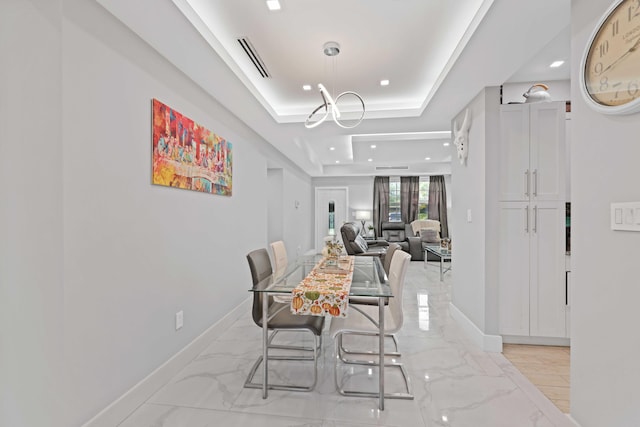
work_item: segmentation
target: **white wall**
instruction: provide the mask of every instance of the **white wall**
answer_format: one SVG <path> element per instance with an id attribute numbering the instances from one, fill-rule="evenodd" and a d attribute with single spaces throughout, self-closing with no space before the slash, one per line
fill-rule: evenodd
<path id="1" fill-rule="evenodd" d="M 268 225 L 267 234 L 267 241 L 272 242 L 284 239 L 283 202 L 283 169 L 277 168 L 269 168 L 267 172 L 268 185 L 267 210 Z"/>
<path id="2" fill-rule="evenodd" d="M 599 18 L 611 4 L 611 0 L 572 1 L 572 117 L 571 121 L 573 142 L 571 151 L 572 213 L 572 282 L 573 286 L 571 372 L 571 415 L 584 427 L 616 426 L 629 427 L 640 425 L 640 366 L 638 359 L 640 344 L 637 313 L 640 296 L 638 255 L 640 251 L 640 233 L 611 231 L 609 226 L 610 202 L 640 201 L 640 175 L 638 165 L 640 154 L 640 114 L 616 117 L 599 114 L 588 108 L 578 90 L 579 64 L 588 39 Z"/>
<path id="3" fill-rule="evenodd" d="M 0 144 L 0 426 L 66 426 L 64 405 L 63 328 L 63 247 L 62 243 L 63 205 L 63 166 L 61 112 L 61 25 L 59 13 L 60 2 L 48 0 L 35 1 L 3 0 L 0 4 Z"/>
<path id="4" fill-rule="evenodd" d="M 292 228 L 283 235 L 296 246 L 310 247 L 312 221 L 309 211 L 286 212 L 290 197 L 311 208 L 311 179 L 166 61 L 96 3 L 77 0 L 57 2 L 11 0 L 2 4 L 0 53 L 13 60 L 2 64 L 1 129 L 2 135 L 0 224 L 4 224 L 0 246 L 0 300 L 2 321 L 0 379 L 1 394 L 0 426 L 78 426 L 105 408 L 247 298 L 250 278 L 245 256 L 252 249 L 267 246 L 267 163 L 283 168 L 283 215 Z M 223 197 L 151 185 L 151 99 L 155 97 L 233 142 L 233 197 Z M 174 314 L 184 309 L 184 328 L 175 332 Z"/>
<path id="5" fill-rule="evenodd" d="M 348 221 L 355 221 L 355 210 L 365 210 L 372 211 L 373 201 L 373 186 L 374 176 L 363 177 L 343 176 L 341 177 L 317 177 L 312 179 L 312 184 L 314 188 L 323 187 L 347 187 L 349 196 Z"/>
<path id="6" fill-rule="evenodd" d="M 452 303 L 483 333 L 495 333 L 497 329 L 497 276 L 495 250 L 497 243 L 497 199 L 497 156 L 499 108 L 499 88 L 486 88 L 471 101 L 468 106 L 471 118 L 471 126 L 469 132 L 468 154 L 467 165 L 462 165 L 456 161 L 452 162 L 452 205 L 450 221 L 453 230 L 452 237 L 452 245 L 455 249 L 455 255 L 452 259 L 452 274 L 453 282 Z M 452 130 L 455 120 L 461 121 L 465 113 L 464 109 L 452 121 Z M 467 221 L 468 210 L 471 214 L 472 222 Z"/>
<path id="7" fill-rule="evenodd" d="M 313 225 L 314 209 L 313 203 L 314 199 L 314 193 L 309 176 L 302 176 L 294 170 L 288 169 L 284 171 L 283 190 L 283 239 L 290 259 L 303 254 L 314 247 L 314 229 Z"/>
<path id="8" fill-rule="evenodd" d="M 309 188 L 311 177 L 280 168 L 269 168 L 268 173 L 268 243 L 278 240 L 284 241 L 289 260 L 312 249 L 312 242 L 313 230 L 309 230 L 309 226 L 313 224 L 311 219 L 313 215 L 312 192 Z"/>
<path id="9" fill-rule="evenodd" d="M 254 148 L 258 141 L 232 116 L 195 86 L 93 2 L 75 2 L 65 9 L 63 40 L 63 134 L 64 190 L 65 360 L 69 368 L 70 401 L 75 401 L 73 423 L 88 419 L 168 359 L 247 297 L 247 290 L 250 279 L 244 255 L 252 249 L 266 244 L 266 161 Z M 150 102 L 155 97 L 234 143 L 233 197 L 216 196 L 150 185 Z M 184 310 L 184 328 L 177 333 L 174 327 L 174 314 Z"/>

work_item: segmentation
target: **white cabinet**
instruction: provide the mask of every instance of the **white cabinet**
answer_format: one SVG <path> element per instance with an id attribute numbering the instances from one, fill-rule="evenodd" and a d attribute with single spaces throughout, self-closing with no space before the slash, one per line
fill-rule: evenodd
<path id="1" fill-rule="evenodd" d="M 530 207 L 528 202 L 500 202 L 499 268 L 499 316 L 500 334 L 506 335 L 529 336 L 530 300 L 529 296 L 530 282 L 530 238 L 529 225 Z"/>
<path id="2" fill-rule="evenodd" d="M 566 319 L 566 303 L 564 233 L 564 202 L 500 202 L 499 267 L 499 304 L 500 334 L 506 335 L 567 338 Z"/>
<path id="3" fill-rule="evenodd" d="M 501 106 L 501 116 L 500 201 L 538 201 L 565 200 L 565 159 L 566 155 L 565 142 L 565 101 L 533 104 L 514 104 Z"/>
<path id="4" fill-rule="evenodd" d="M 565 102 L 552 103 L 505 105 L 501 107 L 500 174 L 500 193 L 499 278 L 499 331 L 501 335 L 528 337 L 567 338 L 567 305 L 565 269 L 565 109 Z"/>
<path id="5" fill-rule="evenodd" d="M 531 274 L 530 279 L 530 335 L 541 337 L 566 337 L 565 255 L 564 244 L 565 219 L 564 202 L 540 202 L 531 208 L 530 255 Z"/>

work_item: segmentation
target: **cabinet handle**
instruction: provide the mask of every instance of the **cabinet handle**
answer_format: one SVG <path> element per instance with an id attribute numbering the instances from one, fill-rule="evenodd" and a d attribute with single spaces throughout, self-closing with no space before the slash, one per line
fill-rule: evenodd
<path id="1" fill-rule="evenodd" d="M 537 211 L 537 206 L 534 206 L 533 209 L 533 232 L 536 233 L 537 233 L 537 216 L 538 218 Z"/>
<path id="2" fill-rule="evenodd" d="M 525 233 L 529 233 L 529 210 L 527 205 L 524 209 L 525 211 Z"/>
<path id="3" fill-rule="evenodd" d="M 529 174 L 529 170 L 527 170 L 523 173 L 525 174 L 525 179 L 524 183 L 525 185 L 525 189 L 524 193 L 526 197 L 529 197 L 529 187 L 530 183 Z"/>
<path id="4" fill-rule="evenodd" d="M 569 271 L 565 271 L 565 306 L 568 306 L 568 279 Z"/>
<path id="5" fill-rule="evenodd" d="M 538 177 L 537 170 L 536 168 L 533 172 L 533 196 L 536 197 L 537 197 L 538 182 Z"/>

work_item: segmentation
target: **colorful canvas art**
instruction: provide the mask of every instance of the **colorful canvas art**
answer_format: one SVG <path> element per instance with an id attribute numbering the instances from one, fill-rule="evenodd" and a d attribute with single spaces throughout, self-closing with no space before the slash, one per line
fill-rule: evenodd
<path id="1" fill-rule="evenodd" d="M 153 126 L 152 130 L 153 146 L 153 156 L 152 179 L 153 184 L 167 186 L 220 195 L 231 196 L 232 192 L 232 144 L 228 141 L 154 98 L 153 103 Z"/>

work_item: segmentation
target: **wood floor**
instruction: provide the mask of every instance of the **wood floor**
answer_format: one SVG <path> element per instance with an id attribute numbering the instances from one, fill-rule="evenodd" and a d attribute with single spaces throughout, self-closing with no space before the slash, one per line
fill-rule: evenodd
<path id="1" fill-rule="evenodd" d="M 504 344 L 503 349 L 503 355 L 549 399 L 564 413 L 570 413 L 569 397 L 570 383 L 570 347 L 543 346 Z"/>

